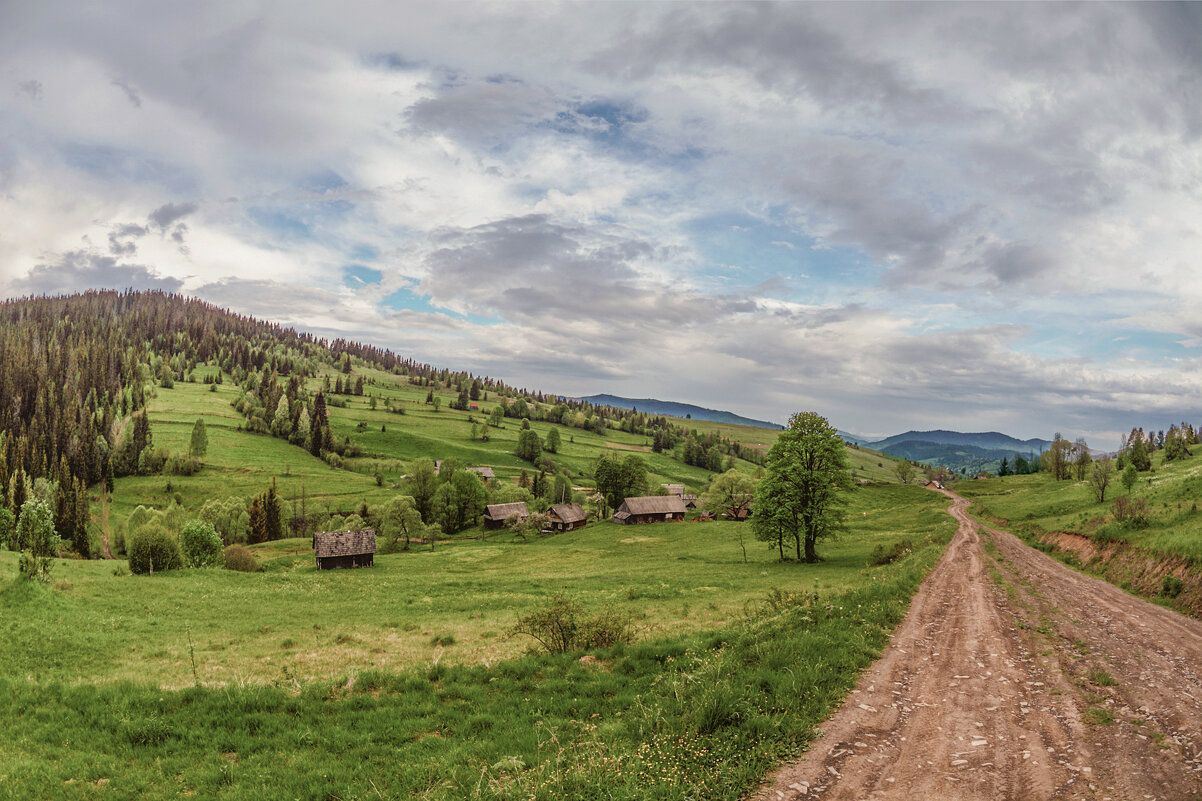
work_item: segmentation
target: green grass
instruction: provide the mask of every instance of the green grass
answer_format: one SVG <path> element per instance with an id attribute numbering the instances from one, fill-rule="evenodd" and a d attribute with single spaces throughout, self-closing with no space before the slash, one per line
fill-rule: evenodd
<path id="1" fill-rule="evenodd" d="M 1126 492 L 1117 478 L 1108 489 L 1106 502 L 1097 504 L 1087 482 L 1053 481 L 1047 474 L 964 481 L 956 485 L 957 492 L 980 503 L 988 513 L 1007 520 L 1016 527 L 1033 527 L 1043 531 L 1071 531 L 1102 539 L 1119 539 L 1149 551 L 1180 556 L 1202 563 L 1202 515 L 1196 507 L 1202 494 L 1202 458 L 1190 458 L 1165 465 L 1162 451 L 1154 454 L 1154 472 L 1141 474 L 1132 494 L 1147 499 L 1152 511 L 1152 520 L 1145 529 L 1127 529 L 1110 520 L 1112 501 Z"/>
<path id="2" fill-rule="evenodd" d="M 668 524 L 623 528 L 602 525 L 524 546 L 469 542 L 430 552 L 384 556 L 375 570 L 318 572 L 277 542 L 262 574 L 215 571 L 116 577 L 100 563 L 55 563 L 55 574 L 75 585 L 67 591 L 15 580 L 0 589 L 6 647 L 0 654 L 0 735 L 6 743 L 0 785 L 11 798 L 422 798 L 741 799 L 779 758 L 798 752 L 887 640 L 918 584 L 955 530 L 942 498 L 913 487 L 873 487 L 855 492 L 850 534 L 822 547 L 822 565 L 773 564 L 761 543 L 750 544 L 748 565 L 732 536 L 737 524 Z M 592 609 L 611 603 L 646 610 L 657 625 L 634 644 L 597 651 L 592 665 L 574 655 L 506 657 L 502 633 L 522 610 L 565 588 Z M 918 545 L 916 554 L 885 567 L 865 567 L 873 546 L 902 538 Z M 187 639 L 195 641 L 201 686 L 194 688 Z M 13 574 L 13 554 L 0 554 L 0 571 Z"/>
<path id="3" fill-rule="evenodd" d="M 53 596 L 54 603 L 6 620 L 4 637 L 13 647 L 0 661 L 2 673 L 63 681 L 118 681 L 153 676 L 160 685 L 180 687 L 193 681 L 186 647 L 190 636 L 203 680 L 215 684 L 265 683 L 323 678 L 349 670 L 398 667 L 436 658 L 451 663 L 481 664 L 518 656 L 528 643 L 503 636 L 517 615 L 530 611 L 556 592 L 570 591 L 589 607 L 611 605 L 630 615 L 644 638 L 724 626 L 773 587 L 840 592 L 861 583 L 874 547 L 908 539 L 918 542 L 946 529 L 939 499 L 916 487 L 891 486 L 856 489 L 848 518 L 853 530 L 840 541 L 819 546 L 825 562 L 803 568 L 776 560 L 776 553 L 752 538 L 747 523 L 720 522 L 633 526 L 596 522 L 579 531 L 522 544 L 469 540 L 376 557 L 376 568 L 347 571 L 316 571 L 308 540 L 283 540 L 252 547 L 267 569 L 257 575 L 221 570 L 176 571 L 152 576 L 114 575 L 113 562 L 57 560 L 52 574 L 72 587 Z M 0 574 L 15 575 L 16 554 L 1 553 Z M 739 535 L 744 536 L 749 561 L 744 564 Z M 293 641 L 286 653 L 278 647 L 282 638 Z M 433 647 L 432 637 L 447 637 L 449 642 Z"/>

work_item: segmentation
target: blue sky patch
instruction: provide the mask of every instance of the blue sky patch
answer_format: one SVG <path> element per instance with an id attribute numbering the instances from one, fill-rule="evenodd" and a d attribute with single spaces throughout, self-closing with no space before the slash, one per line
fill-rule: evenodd
<path id="1" fill-rule="evenodd" d="M 369 285 L 377 284 L 383 279 L 383 271 L 357 264 L 352 264 L 342 268 L 344 286 L 354 289 Z"/>

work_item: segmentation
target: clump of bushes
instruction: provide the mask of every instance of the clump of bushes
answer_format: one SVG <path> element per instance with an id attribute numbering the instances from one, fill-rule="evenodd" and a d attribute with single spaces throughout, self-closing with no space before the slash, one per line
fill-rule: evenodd
<path id="1" fill-rule="evenodd" d="M 244 572 L 258 572 L 261 568 L 250 549 L 240 544 L 233 544 L 224 549 L 224 561 L 226 569 Z"/>
<path id="2" fill-rule="evenodd" d="M 873 566 L 886 565 L 907 557 L 913 553 L 915 549 L 910 540 L 903 540 L 890 546 L 886 546 L 882 544 L 875 547 L 870 557 L 869 564 Z"/>
<path id="3" fill-rule="evenodd" d="M 1184 587 L 1182 579 L 1171 575 L 1165 575 L 1162 580 L 1161 596 L 1168 598 L 1176 598 L 1182 591 Z"/>
<path id="4" fill-rule="evenodd" d="M 180 532 L 179 543 L 184 562 L 187 567 L 217 567 L 223 563 L 223 555 L 222 540 L 211 523 L 199 520 L 192 520 L 185 524 Z"/>
<path id="5" fill-rule="evenodd" d="M 1116 499 L 1111 510 L 1115 520 L 1127 528 L 1146 528 L 1150 521 L 1151 513 L 1150 506 L 1145 498 L 1124 496 Z"/>
<path id="6" fill-rule="evenodd" d="M 164 528 L 154 525 L 146 525 L 131 533 L 127 538 L 126 547 L 130 571 L 136 574 L 145 574 L 181 568 L 183 563 L 179 546 L 175 538 Z"/>
<path id="7" fill-rule="evenodd" d="M 511 635 L 524 635 L 532 637 L 549 653 L 561 654 L 576 650 L 606 647 L 630 641 L 632 633 L 629 617 L 611 608 L 607 608 L 592 616 L 585 615 L 583 605 L 575 599 L 558 592 L 546 606 L 520 618 L 510 631 Z"/>

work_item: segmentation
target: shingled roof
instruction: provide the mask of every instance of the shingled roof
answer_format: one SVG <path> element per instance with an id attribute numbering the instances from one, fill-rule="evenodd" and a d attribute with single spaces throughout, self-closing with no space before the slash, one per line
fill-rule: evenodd
<path id="1" fill-rule="evenodd" d="M 568 504 L 555 505 L 550 508 L 550 512 L 561 520 L 564 524 L 569 524 L 584 521 L 586 520 L 586 515 L 582 507 L 579 504 L 572 503 Z"/>
<path id="2" fill-rule="evenodd" d="M 484 517 L 489 519 L 502 521 L 515 514 L 521 517 L 525 517 L 529 516 L 529 511 L 525 502 L 512 502 L 514 503 L 497 504 L 487 505 Z"/>
<path id="3" fill-rule="evenodd" d="M 357 555 L 362 554 L 374 554 L 377 550 L 375 530 L 371 529 L 330 532 L 318 532 L 315 536 L 315 547 L 316 557 L 322 558 Z"/>
<path id="4" fill-rule="evenodd" d="M 646 496 L 626 498 L 623 504 L 628 513 L 634 515 L 663 514 L 683 514 L 687 511 L 680 496 L 673 494 L 661 496 Z"/>

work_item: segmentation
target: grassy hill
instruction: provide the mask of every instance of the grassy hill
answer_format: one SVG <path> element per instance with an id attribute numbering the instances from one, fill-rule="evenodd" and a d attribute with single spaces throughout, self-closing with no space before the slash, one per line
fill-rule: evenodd
<path id="1" fill-rule="evenodd" d="M 912 594 L 954 530 L 941 496 L 897 483 L 890 458 L 865 448 L 847 448 L 855 478 L 846 536 L 820 545 L 821 564 L 783 563 L 741 523 L 699 522 L 626 527 L 595 521 L 582 531 L 523 542 L 506 533 L 482 540 L 478 526 L 409 552 L 378 555 L 374 569 L 317 572 L 307 537 L 252 545 L 261 573 L 192 568 L 136 577 L 114 560 L 55 559 L 51 584 L 0 578 L 0 734 L 10 746 L 0 765 L 0 784 L 13 798 L 541 798 L 742 798 L 772 764 L 807 741 L 885 642 Z M 91 483 L 92 518 L 112 543 L 139 505 L 194 518 L 207 500 L 256 496 L 276 481 L 287 518 L 294 509 L 329 514 L 376 508 L 405 489 L 404 477 L 419 457 L 492 467 L 503 484 L 537 468 L 513 455 L 522 421 L 508 417 L 483 442 L 471 430 L 516 393 L 490 379 L 472 411 L 449 408 L 463 377 L 350 343 L 325 343 L 239 321 L 259 337 L 252 346 L 234 327 L 215 338 L 200 324 L 192 339 L 170 328 L 179 311 L 170 298 L 157 297 L 145 324 L 153 343 L 131 330 L 121 372 L 93 367 L 97 376 L 130 381 L 92 394 L 84 417 L 120 445 L 121 414 L 145 408 L 156 449 L 185 454 L 196 419 L 204 419 L 210 446 L 195 475 L 118 475 L 112 494 Z M 575 487 L 590 487 L 592 465 L 602 453 L 637 454 L 647 465 L 649 484 L 678 483 L 700 493 L 715 473 L 684 462 L 681 444 L 656 454 L 640 420 L 581 409 L 588 426 L 558 424 L 562 447 L 551 457 Z M 246 430 L 255 420 L 234 407 L 277 371 L 294 384 L 296 412 L 330 381 L 363 380 L 363 395 L 328 394 L 329 428 L 340 457 L 322 459 L 284 439 Z M 517 618 L 544 608 L 557 593 L 567 593 L 589 615 L 604 613 L 632 623 L 628 641 L 564 656 L 528 652 L 532 640 L 510 635 Z M 673 435 L 720 449 L 723 463 L 753 473 L 779 432 L 721 422 L 673 419 Z M 550 398 L 525 394 L 532 429 L 546 440 Z M 892 565 L 873 558 L 904 540 L 912 546 Z M 77 318 L 77 352 L 87 355 L 96 340 Z M 15 576 L 18 554 L 0 551 L 0 576 Z M 29 456 L 8 439 L 8 453 Z"/>
<path id="2" fill-rule="evenodd" d="M 147 405 L 155 444 L 176 453 L 186 451 L 195 420 L 204 418 L 210 443 L 204 469 L 195 476 L 134 476 L 118 479 L 107 513 L 109 531 L 126 520 L 137 506 L 164 508 L 178 495 L 185 510 L 195 512 L 208 499 L 261 494 L 274 477 L 288 511 L 304 497 L 307 509 L 349 513 L 365 502 L 372 508 L 389 498 L 415 458 L 458 459 L 469 465 L 492 467 L 500 480 L 515 480 L 523 470 L 533 473 L 534 468 L 514 455 L 520 423 L 512 418 L 492 430 L 488 443 L 471 437 L 472 422 L 482 423 L 499 401 L 482 399 L 474 412 L 448 408 L 457 393 L 444 387 L 433 391 L 442 402 L 438 412 L 426 400 L 428 388 L 411 385 L 404 377 L 358 362 L 353 373 L 366 379 L 364 396 L 344 396 L 346 407 L 329 406 L 331 431 L 337 439 L 349 438 L 365 455 L 344 460 L 344 469 L 336 469 L 286 440 L 241 430 L 246 420 L 230 406 L 241 390 L 230 381 L 215 386 L 202 381 L 217 369 L 206 365 L 196 369 L 197 383 L 178 382 L 170 389 L 155 387 Z M 649 437 L 610 428 L 601 433 L 558 426 L 563 443 L 553 460 L 570 471 L 575 486 L 592 486 L 591 464 L 605 452 L 637 453 L 647 465 L 650 484 L 681 483 L 693 492 L 702 492 L 715 473 L 683 463 L 669 453 L 653 453 Z M 766 454 L 779 432 L 756 427 L 672 418 L 672 423 L 705 434 L 715 434 Z M 877 482 L 896 482 L 892 458 L 871 449 L 848 447 L 849 463 L 856 478 Z M 305 383 L 313 391 L 337 371 L 327 366 Z M 544 440 L 553 424 L 535 420 L 530 425 Z M 96 519 L 107 519 L 94 491 Z M 739 469 L 755 471 L 756 465 L 738 460 Z M 405 413 L 386 411 L 386 400 Z M 371 396 L 375 396 L 377 408 L 371 410 Z"/>
<path id="3" fill-rule="evenodd" d="M 0 650 L 0 736 L 8 743 L 2 776 L 13 798 L 137 797 L 510 799 L 606 798 L 631 799 L 742 798 L 772 765 L 807 741 L 880 649 L 954 529 L 942 497 L 913 486 L 862 487 L 852 492 L 851 532 L 819 549 L 826 561 L 818 565 L 781 564 L 762 543 L 749 543 L 745 562 L 737 523 L 682 523 L 627 527 L 605 524 L 527 544 L 467 541 L 429 551 L 380 556 L 374 569 L 317 572 L 302 540 L 257 545 L 268 570 L 250 575 L 220 570 L 173 571 L 149 576 L 115 575 L 111 562 L 59 560 L 54 588 L 22 580 L 0 584 L 7 648 Z M 562 656 L 521 654 L 529 640 L 506 636 L 517 616 L 565 589 L 593 612 L 607 606 L 632 616 L 638 632 L 635 643 Z M 891 565 L 869 566 L 872 550 L 905 539 L 916 553 Z M 0 553 L 0 570 L 12 574 L 17 554 Z"/>

